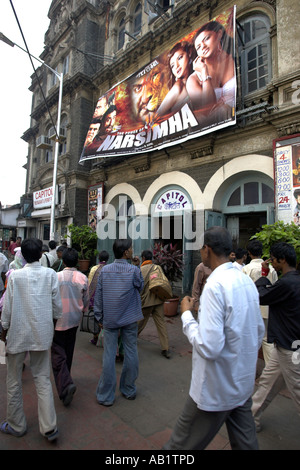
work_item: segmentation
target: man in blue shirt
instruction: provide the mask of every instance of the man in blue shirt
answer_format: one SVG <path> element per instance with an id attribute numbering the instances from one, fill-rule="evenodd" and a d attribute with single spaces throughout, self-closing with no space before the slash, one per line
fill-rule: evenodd
<path id="1" fill-rule="evenodd" d="M 124 351 L 124 359 L 120 381 L 120 391 L 125 398 L 132 400 L 136 398 L 136 388 L 135 383 L 138 373 L 137 333 L 138 329 L 137 322 L 143 318 L 140 293 L 144 285 L 143 277 L 139 268 L 129 263 L 132 258 L 132 240 L 121 239 L 114 242 L 113 248 L 115 259 L 114 263 L 104 266 L 100 273 L 95 295 L 94 308 L 95 317 L 104 330 L 104 342 L 103 367 L 96 393 L 98 403 L 105 406 L 111 406 L 115 400 L 116 381 L 115 360 L 117 348 L 119 331 L 121 335 Z"/>

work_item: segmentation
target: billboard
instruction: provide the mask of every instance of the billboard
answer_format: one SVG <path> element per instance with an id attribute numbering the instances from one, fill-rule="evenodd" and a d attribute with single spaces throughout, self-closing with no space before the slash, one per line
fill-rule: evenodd
<path id="1" fill-rule="evenodd" d="M 297 225 L 300 225 L 300 135 L 288 136 L 290 137 L 275 140 L 274 142 L 275 198 L 277 215 L 277 219 L 287 223 L 293 222 Z"/>
<path id="2" fill-rule="evenodd" d="M 88 225 L 94 230 L 96 230 L 97 224 L 103 217 L 103 202 L 104 198 L 103 195 L 104 187 L 104 183 L 102 182 L 95 185 L 88 187 Z"/>
<path id="3" fill-rule="evenodd" d="M 235 51 L 235 6 L 219 15 L 188 34 L 171 47 L 135 73 L 116 85 L 98 99 L 94 114 L 88 131 L 79 163 L 94 158 L 122 156 L 142 153 L 160 149 L 192 139 L 236 123 L 236 76 L 234 55 Z"/>

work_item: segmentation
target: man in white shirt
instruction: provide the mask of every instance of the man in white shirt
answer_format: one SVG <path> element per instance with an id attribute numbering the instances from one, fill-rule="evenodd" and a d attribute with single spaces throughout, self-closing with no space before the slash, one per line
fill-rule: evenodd
<path id="1" fill-rule="evenodd" d="M 55 321 L 62 316 L 62 305 L 57 275 L 54 270 L 42 267 L 39 261 L 42 254 L 42 242 L 37 239 L 27 239 L 22 242 L 21 249 L 22 254 L 27 262 L 23 269 L 13 271 L 9 278 L 1 318 L 2 328 L 1 339 L 7 342 L 7 419 L 0 424 L 0 431 L 20 438 L 27 430 L 26 418 L 23 410 L 22 387 L 22 372 L 24 359 L 28 350 L 30 357 L 30 365 L 34 379 L 38 398 L 38 411 L 39 427 L 41 434 L 50 441 L 56 439 L 58 434 L 52 387 L 50 377 L 50 348 L 52 343 Z"/>
<path id="2" fill-rule="evenodd" d="M 9 267 L 8 259 L 6 257 L 3 253 L 0 253 L 0 298 L 4 290 L 5 280 L 5 273 L 8 271 Z"/>
<path id="3" fill-rule="evenodd" d="M 163 448 L 169 450 L 200 450 L 205 448 L 217 433 L 222 425 L 226 423 L 232 449 L 258 449 L 254 422 L 251 411 L 251 396 L 255 382 L 257 355 L 264 332 L 264 327 L 260 312 L 258 292 L 254 283 L 227 260 L 232 248 L 232 241 L 229 232 L 224 227 L 212 227 L 204 233 L 204 244 L 200 250 L 203 263 L 212 269 L 201 296 L 197 322 L 192 315 L 193 299 L 187 296 L 181 302 L 183 330 L 193 347 L 193 369 L 189 395 L 182 413 L 177 422 L 169 441 Z"/>

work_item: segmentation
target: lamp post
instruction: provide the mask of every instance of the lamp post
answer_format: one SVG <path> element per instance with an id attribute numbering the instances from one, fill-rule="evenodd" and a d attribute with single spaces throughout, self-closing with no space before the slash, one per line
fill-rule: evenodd
<path id="1" fill-rule="evenodd" d="M 63 73 L 59 73 L 53 69 L 48 65 L 44 62 L 38 58 L 34 56 L 20 46 L 15 43 L 9 39 L 2 33 L 0 31 L 0 41 L 4 42 L 12 47 L 16 46 L 17 47 L 49 69 L 58 79 L 60 83 L 59 90 L 58 109 L 57 124 L 56 128 L 55 151 L 54 157 L 53 180 L 53 184 L 52 186 L 53 194 L 51 206 L 50 223 L 50 239 L 54 241 L 55 234 L 54 230 L 55 218 L 55 203 L 56 189 L 57 171 L 57 167 L 59 148 L 59 139 L 61 116 L 62 99 L 63 85 Z"/>

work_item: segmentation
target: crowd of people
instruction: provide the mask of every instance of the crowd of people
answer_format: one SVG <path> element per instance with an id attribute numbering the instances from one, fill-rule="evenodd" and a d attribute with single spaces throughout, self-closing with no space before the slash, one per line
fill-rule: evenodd
<path id="1" fill-rule="evenodd" d="M 296 407 L 300 413 L 300 370 L 295 355 L 300 344 L 300 314 L 297 303 L 300 292 L 300 274 L 296 268 L 297 262 L 295 248 L 289 244 L 280 242 L 271 247 L 269 260 L 262 259 L 262 243 L 255 239 L 249 241 L 246 249 L 233 250 L 231 235 L 224 227 L 213 227 L 205 232 L 200 250 L 202 261 L 195 271 L 191 296 L 185 296 L 181 302 L 181 315 L 183 330 L 193 348 L 192 374 L 189 394 L 169 440 L 164 446 L 164 450 L 198 450 L 206 448 L 225 422 L 232 449 L 258 450 L 257 434 L 261 427 L 261 415 L 283 385 L 287 386 Z M 51 364 L 58 396 L 64 406 L 69 406 L 76 391 L 71 372 L 77 332 L 83 312 L 91 308 L 103 334 L 104 347 L 101 372 L 96 392 L 96 401 L 105 408 L 114 404 L 117 384 L 115 363 L 117 350 L 122 346 L 123 360 L 119 388 L 125 400 L 135 400 L 137 392 L 136 382 L 139 371 L 137 339 L 152 315 L 158 334 L 162 355 L 169 360 L 169 340 L 163 312 L 163 301 L 150 291 L 149 284 L 153 262 L 151 250 L 142 251 L 141 260 L 133 258 L 132 241 L 127 239 L 115 240 L 113 247 L 115 260 L 108 264 L 109 254 L 104 251 L 99 254 L 99 264 L 91 269 L 88 277 L 77 269 L 78 255 L 76 250 L 63 245 L 57 248 L 54 241 L 45 247 L 39 239 L 26 239 L 14 249 L 14 260 L 10 264 L 0 257 L 1 276 L 3 283 L 0 307 L 1 313 L 1 340 L 6 343 L 7 381 L 7 416 L 0 426 L 0 432 L 19 437 L 27 433 L 27 423 L 23 408 L 22 387 L 22 372 L 28 355 L 38 398 L 38 417 L 40 433 L 51 442 L 58 437 L 57 419 L 50 376 Z M 262 345 L 265 365 L 254 394 L 258 353 Z"/>

